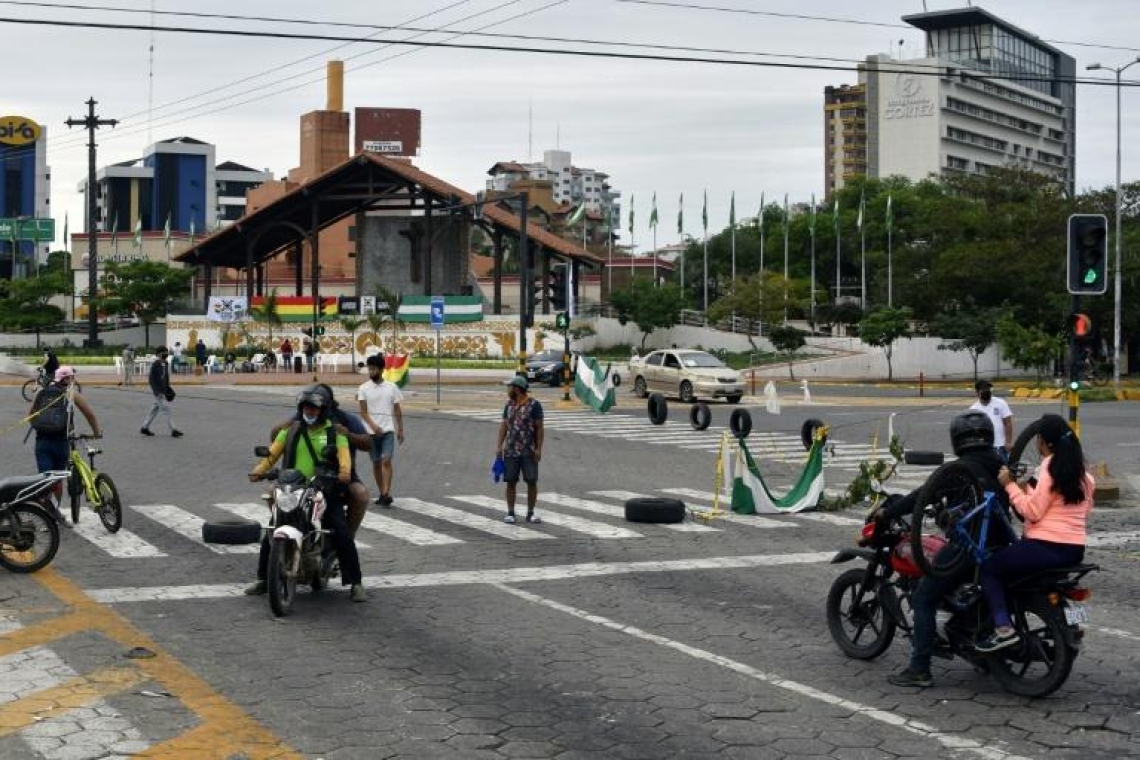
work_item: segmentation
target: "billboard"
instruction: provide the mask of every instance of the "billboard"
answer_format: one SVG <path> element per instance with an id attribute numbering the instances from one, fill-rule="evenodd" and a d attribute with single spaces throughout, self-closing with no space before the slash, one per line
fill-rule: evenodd
<path id="1" fill-rule="evenodd" d="M 359 107 L 355 109 L 354 120 L 355 129 L 354 142 L 354 153 L 365 151 L 378 153 L 389 156 L 412 157 L 419 155 L 421 132 L 421 112 L 417 109 Z"/>

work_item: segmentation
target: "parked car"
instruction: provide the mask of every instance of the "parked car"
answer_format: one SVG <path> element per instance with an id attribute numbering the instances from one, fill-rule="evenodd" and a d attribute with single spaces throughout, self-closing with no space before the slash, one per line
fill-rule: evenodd
<path id="1" fill-rule="evenodd" d="M 561 386 L 563 379 L 563 352 L 560 350 L 548 349 L 528 357 L 526 364 L 527 378 L 529 382 L 547 384 L 553 387 Z M 578 352 L 571 352 L 571 371 L 570 380 L 573 381 L 578 357 Z"/>
<path id="2" fill-rule="evenodd" d="M 744 382 L 737 371 L 728 367 L 718 358 L 704 351 L 683 349 L 667 349 L 653 351 L 643 357 L 630 358 L 629 373 L 635 395 L 642 398 L 655 391 L 678 396 L 682 402 L 689 403 L 699 398 L 723 398 L 733 404 L 738 403 L 744 394 Z"/>

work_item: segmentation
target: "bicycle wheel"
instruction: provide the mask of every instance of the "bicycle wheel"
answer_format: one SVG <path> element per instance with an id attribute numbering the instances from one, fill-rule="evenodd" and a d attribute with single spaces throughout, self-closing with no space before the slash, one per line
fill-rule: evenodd
<path id="1" fill-rule="evenodd" d="M 100 499 L 100 504 L 95 507 L 104 526 L 111 533 L 117 532 L 122 524 L 122 507 L 119 493 L 112 479 L 103 472 L 96 476 L 94 485 Z"/>
<path id="2" fill-rule="evenodd" d="M 40 387 L 38 381 L 34 379 L 32 379 L 25 382 L 22 387 L 22 394 L 25 401 L 30 402 L 33 400 Z"/>
<path id="3" fill-rule="evenodd" d="M 960 520 L 983 501 L 982 485 L 977 475 L 966 463 L 956 461 L 944 465 L 934 472 L 919 491 L 912 518 L 911 547 L 914 560 L 924 573 L 937 578 L 949 578 L 961 571 L 971 559 L 970 541 L 976 544 L 981 517 L 976 515 L 967 527 L 969 543 L 962 537 L 957 529 Z"/>
<path id="4" fill-rule="evenodd" d="M 0 566 L 17 573 L 32 573 L 42 568 L 52 561 L 58 550 L 60 541 L 59 528 L 54 519 L 40 506 L 29 503 L 14 504 L 5 514 L 0 515 Z"/>
<path id="5" fill-rule="evenodd" d="M 81 508 L 81 501 L 83 494 L 83 483 L 77 470 L 72 467 L 67 483 L 67 488 L 73 524 L 79 523 Z"/>

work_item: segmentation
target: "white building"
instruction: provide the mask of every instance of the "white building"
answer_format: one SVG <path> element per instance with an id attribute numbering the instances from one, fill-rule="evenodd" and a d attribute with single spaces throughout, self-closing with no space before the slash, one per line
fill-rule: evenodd
<path id="1" fill-rule="evenodd" d="M 605 216 L 608 209 L 614 219 L 620 217 L 619 192 L 612 190 L 608 182 L 609 174 L 592 169 L 573 166 L 570 151 L 550 150 L 544 152 L 543 161 L 534 163 L 500 162 L 494 166 L 486 185 L 488 191 L 509 192 L 516 183 L 525 180 L 550 182 L 554 203 L 576 205 L 584 200 L 588 210 Z"/>

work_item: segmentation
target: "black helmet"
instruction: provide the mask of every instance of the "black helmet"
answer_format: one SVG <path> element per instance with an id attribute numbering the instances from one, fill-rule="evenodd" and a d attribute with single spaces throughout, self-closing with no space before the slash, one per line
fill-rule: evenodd
<path id="1" fill-rule="evenodd" d="M 332 397 L 330 392 L 319 384 L 313 384 L 305 388 L 298 394 L 297 401 L 297 409 L 300 414 L 303 406 L 308 405 L 317 407 L 321 412 L 321 418 L 326 417 L 332 406 Z"/>
<path id="2" fill-rule="evenodd" d="M 989 416 L 982 412 L 972 411 L 957 416 L 951 421 L 950 434 L 953 451 L 956 456 L 960 456 L 965 452 L 984 449 L 992 449 L 994 445 L 994 428 Z"/>

